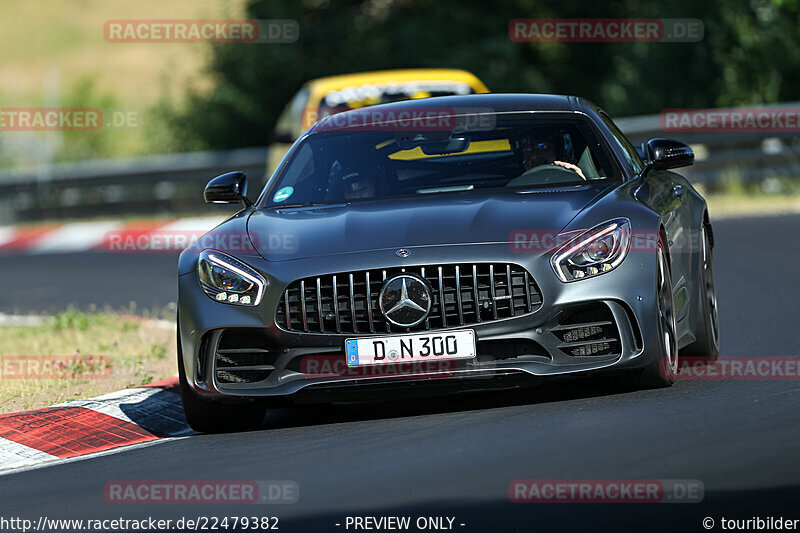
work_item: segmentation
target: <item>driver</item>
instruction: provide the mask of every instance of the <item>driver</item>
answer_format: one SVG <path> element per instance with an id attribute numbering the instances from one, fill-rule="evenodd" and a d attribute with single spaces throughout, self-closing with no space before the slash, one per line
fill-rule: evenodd
<path id="1" fill-rule="evenodd" d="M 376 191 L 375 182 L 372 176 L 361 171 L 354 171 L 342 176 L 342 180 L 344 187 L 344 196 L 346 200 L 355 199 L 361 199 L 372 198 L 376 196 Z"/>
<path id="2" fill-rule="evenodd" d="M 579 175 L 582 179 L 586 179 L 582 171 L 577 165 L 570 163 L 558 160 L 557 149 L 559 141 L 558 135 L 552 135 L 536 136 L 538 137 L 531 136 L 520 139 L 520 148 L 526 173 L 531 170 L 544 165 L 555 165 L 573 171 Z"/>
<path id="3" fill-rule="evenodd" d="M 364 165 L 355 165 L 348 170 L 344 169 L 339 161 L 335 161 L 333 166 L 329 175 L 328 192 L 328 196 L 327 200 L 332 201 L 375 198 L 376 194 L 376 183 L 372 173 L 367 172 Z"/>

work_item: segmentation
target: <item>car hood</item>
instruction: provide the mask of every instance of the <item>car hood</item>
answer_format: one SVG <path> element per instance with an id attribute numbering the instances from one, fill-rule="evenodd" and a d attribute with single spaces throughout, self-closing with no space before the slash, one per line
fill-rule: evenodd
<path id="1" fill-rule="evenodd" d="M 490 196 L 473 194 L 404 198 L 317 207 L 277 209 L 262 209 L 254 212 L 248 219 L 248 234 L 258 253 L 270 262 L 383 249 L 464 244 L 506 243 L 513 241 L 515 232 L 527 230 L 550 233 L 563 229 L 580 211 L 610 185 L 606 183 L 564 188 L 504 192 Z"/>

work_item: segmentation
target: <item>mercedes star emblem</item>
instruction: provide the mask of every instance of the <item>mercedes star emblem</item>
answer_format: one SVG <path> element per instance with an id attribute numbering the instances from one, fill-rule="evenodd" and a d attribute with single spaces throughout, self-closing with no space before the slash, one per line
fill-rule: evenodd
<path id="1" fill-rule="evenodd" d="M 427 282 L 416 276 L 405 274 L 400 274 L 386 281 L 379 295 L 379 308 L 387 320 L 392 324 L 403 327 L 412 327 L 426 319 L 430 311 L 432 301 L 431 294 Z"/>
<path id="2" fill-rule="evenodd" d="M 399 249 L 395 252 L 398 257 L 405 258 L 409 256 L 411 252 L 407 249 Z"/>

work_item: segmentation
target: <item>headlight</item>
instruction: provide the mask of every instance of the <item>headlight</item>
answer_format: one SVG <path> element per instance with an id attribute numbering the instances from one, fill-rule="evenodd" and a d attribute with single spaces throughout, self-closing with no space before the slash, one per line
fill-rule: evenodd
<path id="1" fill-rule="evenodd" d="M 250 306 L 255 306 L 259 304 L 263 295 L 267 282 L 260 274 L 246 264 L 231 256 L 215 250 L 204 250 L 199 254 L 198 273 L 201 286 L 205 293 L 211 298 L 222 303 Z"/>
<path id="2" fill-rule="evenodd" d="M 551 258 L 551 264 L 556 274 L 562 282 L 569 282 L 594 276 L 613 270 L 623 261 L 629 250 L 631 238 L 630 223 L 626 217 L 605 222 L 578 235 L 556 251 Z"/>

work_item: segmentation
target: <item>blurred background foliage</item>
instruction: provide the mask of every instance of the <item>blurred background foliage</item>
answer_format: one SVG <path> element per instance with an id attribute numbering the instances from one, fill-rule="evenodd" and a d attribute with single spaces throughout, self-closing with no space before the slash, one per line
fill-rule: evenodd
<path id="1" fill-rule="evenodd" d="M 583 95 L 606 109 L 613 117 L 654 114 L 665 108 L 732 106 L 797 101 L 800 84 L 800 17 L 797 0 L 728 0 L 713 2 L 686 0 L 664 3 L 623 0 L 595 3 L 554 0 L 230 0 L 177 0 L 167 3 L 151 0 L 117 6 L 98 0 L 82 0 L 87 8 L 77 13 L 72 3 L 8 1 L 0 28 L 0 106 L 47 106 L 48 99 L 41 80 L 56 71 L 61 105 L 131 109 L 138 111 L 142 127 L 89 134 L 65 134 L 45 150 L 28 150 L 41 162 L 40 152 L 49 153 L 51 162 L 267 145 L 275 121 L 290 98 L 309 78 L 379 69 L 427 67 L 463 68 L 473 72 L 494 92 L 547 92 Z M 300 25 L 300 39 L 294 44 L 219 44 L 107 43 L 102 36 L 102 25 L 108 19 L 177 18 L 295 19 Z M 705 25 L 704 39 L 695 43 L 517 43 L 508 38 L 508 24 L 513 18 L 699 18 Z M 20 131 L 0 135 L 0 166 L 18 166 L 28 163 L 23 156 L 27 146 Z"/>
<path id="2" fill-rule="evenodd" d="M 255 18 L 288 18 L 298 20 L 302 32 L 298 43 L 262 45 L 214 45 L 209 67 L 218 83 L 213 91 L 189 93 L 181 109 L 164 107 L 180 149 L 204 149 L 264 145 L 276 119 L 290 97 L 308 79 L 327 75 L 386 68 L 437 67 L 464 68 L 476 74 L 494 92 L 543 92 L 581 95 L 604 107 L 613 117 L 657 113 L 666 108 L 734 106 L 798 100 L 800 81 L 800 15 L 797 0 L 729 0 L 709 3 L 690 0 L 662 3 L 620 0 L 598 3 L 572 3 L 561 0 L 510 0 L 445 2 L 433 0 L 256 0 L 247 4 L 248 16 Z M 508 24 L 513 18 L 591 18 L 614 17 L 655 18 L 700 18 L 706 27 L 703 41 L 694 43 L 520 43 L 509 40 Z"/>

